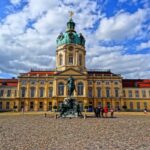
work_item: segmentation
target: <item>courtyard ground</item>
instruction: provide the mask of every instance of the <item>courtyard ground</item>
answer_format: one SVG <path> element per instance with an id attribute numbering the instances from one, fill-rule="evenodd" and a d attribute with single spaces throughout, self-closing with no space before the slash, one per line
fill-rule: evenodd
<path id="1" fill-rule="evenodd" d="M 116 113 L 114 118 L 97 118 L 89 117 L 85 119 L 77 118 L 73 118 L 71 119 L 67 118 L 63 118 L 55 119 L 53 113 L 49 113 L 45 119 L 43 112 L 39 113 L 25 113 L 24 115 L 21 113 L 0 113 L 0 150 L 150 150 L 150 114 L 145 115 L 144 113 Z M 89 113 L 88 116 L 92 116 L 94 114 Z"/>

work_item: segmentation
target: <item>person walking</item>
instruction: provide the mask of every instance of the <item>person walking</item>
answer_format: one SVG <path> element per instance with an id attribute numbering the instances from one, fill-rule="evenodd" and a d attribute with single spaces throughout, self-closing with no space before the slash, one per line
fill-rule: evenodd
<path id="1" fill-rule="evenodd" d="M 77 104 L 77 113 L 78 117 L 81 116 L 82 116 L 80 108 L 80 106 L 81 105 Z"/>
<path id="2" fill-rule="evenodd" d="M 98 110 L 98 116 L 100 119 L 101 115 L 101 107 L 99 105 Z"/>
<path id="3" fill-rule="evenodd" d="M 96 118 L 96 107 L 94 107 L 94 112 Z"/>
<path id="4" fill-rule="evenodd" d="M 147 108 L 144 109 L 144 114 L 147 114 Z"/>
<path id="5" fill-rule="evenodd" d="M 98 107 L 97 106 L 95 112 L 96 110 L 96 118 L 100 117 L 98 116 L 99 112 L 99 111 Z"/>
<path id="6" fill-rule="evenodd" d="M 101 116 L 104 117 L 104 109 L 105 108 L 101 107 Z"/>
<path id="7" fill-rule="evenodd" d="M 106 105 L 104 108 L 105 118 L 107 118 L 108 111 L 108 107 Z"/>
<path id="8" fill-rule="evenodd" d="M 114 109 L 112 108 L 110 109 L 111 117 L 112 119 L 114 116 Z"/>

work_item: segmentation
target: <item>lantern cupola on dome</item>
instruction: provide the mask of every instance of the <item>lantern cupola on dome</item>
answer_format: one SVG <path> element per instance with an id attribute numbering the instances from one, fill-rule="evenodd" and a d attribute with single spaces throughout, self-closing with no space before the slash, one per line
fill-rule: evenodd
<path id="1" fill-rule="evenodd" d="M 72 18 L 73 14 L 73 12 L 70 12 L 70 18 L 68 22 L 67 21 L 67 25 L 66 32 L 64 33 L 60 33 L 60 34 L 57 38 L 57 47 L 62 45 L 69 44 L 76 44 L 80 45 L 84 47 L 85 45 L 85 39 L 81 33 L 77 34 L 79 33 L 76 33 L 75 28 L 75 24 Z"/>

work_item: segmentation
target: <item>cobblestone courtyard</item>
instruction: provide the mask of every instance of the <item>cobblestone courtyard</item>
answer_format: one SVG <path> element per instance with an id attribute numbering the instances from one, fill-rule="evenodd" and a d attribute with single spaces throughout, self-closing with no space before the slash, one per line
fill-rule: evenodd
<path id="1" fill-rule="evenodd" d="M 150 150 L 150 116 L 130 116 L 128 115 L 124 116 L 120 115 L 113 119 L 109 118 L 102 118 L 98 119 L 94 118 L 81 119 L 77 118 L 71 119 L 62 119 L 46 118 L 42 115 L 27 115 L 9 116 L 0 116 L 0 149 L 3 150 L 99 150 L 103 149 L 108 150 Z"/>

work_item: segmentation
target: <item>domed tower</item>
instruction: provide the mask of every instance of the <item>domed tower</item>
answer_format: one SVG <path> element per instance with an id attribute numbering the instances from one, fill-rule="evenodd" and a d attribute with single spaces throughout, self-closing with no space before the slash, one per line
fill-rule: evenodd
<path id="1" fill-rule="evenodd" d="M 85 63 L 85 57 L 86 53 L 85 48 L 85 40 L 82 34 L 80 33 L 76 33 L 75 28 L 75 24 L 71 16 L 69 20 L 67 23 L 67 28 L 65 33 L 60 33 L 60 34 L 57 39 L 57 43 L 56 58 L 56 70 L 59 71 L 63 71 L 70 68 L 83 72 L 87 71 L 86 70 Z"/>

